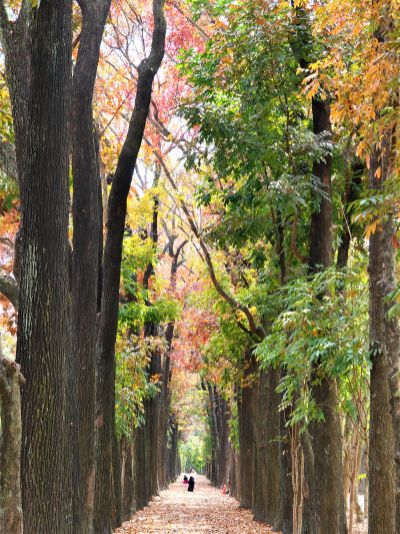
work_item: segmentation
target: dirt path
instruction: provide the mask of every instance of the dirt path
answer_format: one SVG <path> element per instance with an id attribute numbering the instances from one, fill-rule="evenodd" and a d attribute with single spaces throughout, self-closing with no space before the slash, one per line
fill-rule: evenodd
<path id="1" fill-rule="evenodd" d="M 161 492 L 147 507 L 135 514 L 131 521 L 125 523 L 115 534 L 183 533 L 250 534 L 271 534 L 272 530 L 264 524 L 254 521 L 249 511 L 240 509 L 236 500 L 223 494 L 211 486 L 205 477 L 197 475 L 194 493 L 189 493 L 181 481 L 171 484 L 168 490 Z"/>

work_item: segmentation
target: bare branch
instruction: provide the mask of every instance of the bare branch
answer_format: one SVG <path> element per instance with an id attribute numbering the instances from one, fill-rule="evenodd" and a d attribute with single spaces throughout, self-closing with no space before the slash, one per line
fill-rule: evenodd
<path id="1" fill-rule="evenodd" d="M 175 257 L 178 258 L 179 258 L 179 256 L 188 242 L 188 239 L 186 239 L 179 245 L 175 253 Z"/>

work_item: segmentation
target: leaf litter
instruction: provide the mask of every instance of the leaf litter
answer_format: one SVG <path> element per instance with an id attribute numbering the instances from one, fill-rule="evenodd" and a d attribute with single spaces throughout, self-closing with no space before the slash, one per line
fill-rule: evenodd
<path id="1" fill-rule="evenodd" d="M 170 485 L 167 490 L 160 492 L 160 496 L 154 498 L 144 509 L 137 512 L 130 521 L 124 523 L 122 527 L 116 530 L 114 534 L 162 534 L 166 533 L 233 534 L 273 534 L 274 532 L 268 525 L 254 520 L 251 512 L 240 508 L 239 503 L 233 498 L 227 495 L 223 495 L 221 491 L 211 486 L 205 476 L 195 475 L 195 489 L 193 493 L 187 492 L 187 486 L 183 484 L 181 479 Z"/>

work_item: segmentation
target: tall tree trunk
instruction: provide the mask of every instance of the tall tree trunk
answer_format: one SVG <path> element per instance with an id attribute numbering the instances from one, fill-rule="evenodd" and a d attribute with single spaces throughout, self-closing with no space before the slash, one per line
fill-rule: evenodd
<path id="1" fill-rule="evenodd" d="M 12 108 L 14 132 L 15 136 L 15 150 L 18 180 L 21 187 L 25 170 L 25 165 L 28 161 L 29 99 L 31 80 L 31 57 L 28 52 L 31 48 L 31 34 L 32 8 L 30 0 L 23 0 L 18 17 L 14 22 L 8 20 L 7 13 L 2 0 L 0 0 L 0 35 L 3 52 L 5 56 L 6 77 Z"/>
<path id="2" fill-rule="evenodd" d="M 216 404 L 214 387 L 211 383 L 207 383 L 207 387 L 209 396 L 209 404 L 208 415 L 210 420 L 210 424 L 211 430 L 213 447 L 212 450 L 212 470 L 210 474 L 210 479 L 211 483 L 217 486 L 219 477 L 219 461 L 220 439 L 218 425 L 216 415 Z"/>
<path id="3" fill-rule="evenodd" d="M 281 495 L 281 523 L 280 528 L 284 534 L 293 534 L 293 510 L 294 500 L 292 478 L 293 467 L 291 457 L 291 436 L 290 429 L 287 424 L 289 417 L 289 409 L 280 410 L 280 436 L 281 444 L 280 465 L 281 479 L 280 477 Z"/>
<path id="4" fill-rule="evenodd" d="M 396 441 L 394 421 L 396 414 L 395 405 L 398 399 L 392 403 L 391 386 L 392 374 L 398 366 L 399 350 L 399 334 L 396 320 L 390 321 L 387 315 L 386 297 L 395 285 L 395 252 L 392 241 L 394 231 L 391 214 L 370 237 L 369 248 L 369 289 L 370 295 L 369 324 L 370 350 L 372 362 L 370 389 L 369 483 L 369 534 L 381 532 L 392 534 L 396 533 L 396 470 L 395 459 Z M 371 159 L 370 172 L 370 187 L 373 193 L 382 191 L 384 182 L 388 174 L 388 154 L 384 152 L 390 150 L 390 141 L 386 138 L 381 151 L 376 150 Z M 376 179 L 376 172 L 380 166 L 382 174 L 382 179 Z"/>
<path id="5" fill-rule="evenodd" d="M 400 532 L 400 330 L 399 323 L 397 318 L 389 319 L 388 314 L 391 303 L 385 299 L 385 333 L 390 370 L 391 411 L 395 441 L 394 446 L 396 498 L 396 532 Z M 388 227 L 385 232 L 384 249 L 384 285 L 388 294 L 395 290 L 397 286 L 396 265 L 396 252 L 393 247 L 394 223 L 393 219 L 389 219 L 388 223 Z"/>
<path id="6" fill-rule="evenodd" d="M 280 460 L 281 455 L 280 430 L 280 416 L 279 411 L 280 397 L 276 392 L 279 380 L 279 371 L 272 369 L 260 373 L 257 402 L 258 409 L 256 414 L 255 427 L 255 442 L 253 484 L 253 502 L 252 509 L 256 519 L 264 521 L 277 529 L 281 526 L 282 502 Z"/>
<path id="7" fill-rule="evenodd" d="M 323 410 L 324 416 L 324 422 L 313 422 L 310 426 L 309 432 L 314 454 L 314 475 L 315 501 L 310 504 L 314 516 L 318 534 L 329 532 L 340 534 L 346 531 L 346 526 L 344 512 L 344 502 L 342 488 L 342 461 L 340 423 L 337 408 L 337 388 L 335 380 L 326 376 L 321 379 L 321 385 L 312 387 L 314 398 L 319 408 Z"/>
<path id="8" fill-rule="evenodd" d="M 122 523 L 122 496 L 121 473 L 121 460 L 119 450 L 119 446 L 115 429 L 114 428 L 113 437 L 113 443 L 112 452 L 113 456 L 112 461 L 112 474 L 114 493 L 113 520 L 113 527 L 116 528 L 120 527 Z"/>
<path id="9" fill-rule="evenodd" d="M 69 207 L 68 138 L 67 125 L 69 96 L 71 84 L 71 0 L 43 0 L 34 15 L 32 30 L 32 80 L 29 110 L 29 142 L 26 169 L 21 185 L 22 229 L 22 248 L 20 306 L 18 328 L 17 355 L 26 383 L 22 390 L 22 491 L 25 531 L 31 534 L 62 534 L 70 532 L 70 504 L 68 500 L 70 480 L 68 450 L 66 445 L 65 404 L 67 373 L 67 359 L 69 355 L 69 267 L 68 219 Z"/>
<path id="10" fill-rule="evenodd" d="M 134 464 L 132 456 L 133 448 L 131 441 L 124 437 L 120 441 L 121 457 L 121 476 L 122 498 L 122 520 L 125 521 L 129 519 L 135 511 L 135 474 L 133 468 Z"/>
<path id="11" fill-rule="evenodd" d="M 321 376 L 320 361 L 314 364 L 312 376 L 313 387 L 313 396 L 318 407 L 322 412 L 324 416 L 323 422 L 314 422 L 310 425 L 309 433 L 313 450 L 314 472 L 315 479 L 313 483 L 315 500 L 310 502 L 311 512 L 315 519 L 316 534 L 323 534 L 329 532 L 336 534 L 340 534 L 346 531 L 346 527 L 342 489 L 342 459 L 341 432 L 338 411 L 337 387 L 335 379 L 326 375 L 323 371 Z M 330 266 L 331 262 L 332 240 L 332 221 L 331 176 L 332 159 L 331 155 L 326 155 L 323 160 L 314 160 L 312 173 L 318 189 L 313 194 L 318 204 L 311 217 L 308 267 L 311 274 Z M 315 135 L 330 134 L 331 130 L 329 100 L 322 100 L 315 96 L 312 103 L 313 119 L 313 131 Z"/>
<path id="12" fill-rule="evenodd" d="M 400 358 L 400 330 L 397 318 L 389 318 L 389 309 L 392 304 L 389 295 L 397 287 L 396 272 L 396 253 L 393 242 L 395 214 L 391 212 L 383 214 L 382 220 L 374 221 L 377 225 L 370 238 L 369 247 L 369 339 L 372 364 L 370 379 L 370 424 L 369 447 L 369 515 L 369 534 L 375 534 L 379 532 L 396 533 L 400 530 Z M 372 194 L 382 194 L 386 180 L 390 177 L 393 171 L 391 167 L 396 151 L 398 124 L 380 133 L 370 159 L 369 186 Z M 387 33 L 393 31 L 393 19 L 390 5 L 384 2 L 380 6 L 378 24 L 373 37 L 379 43 L 386 43 Z M 399 99 L 398 95 L 389 103 L 395 108 L 399 107 Z M 379 108 L 377 115 L 382 114 Z"/>
<path id="13" fill-rule="evenodd" d="M 246 355 L 246 360 L 248 367 L 245 372 L 245 377 L 253 376 L 253 382 L 241 389 L 241 398 L 238 403 L 239 411 L 240 467 L 240 503 L 242 507 L 251 509 L 253 500 L 253 465 L 254 443 L 254 436 L 255 416 L 258 382 L 258 378 L 254 376 L 257 371 L 257 365 L 255 360 L 250 351 Z"/>
<path id="14" fill-rule="evenodd" d="M 148 400 L 146 415 L 149 433 L 149 497 L 158 493 L 159 486 L 158 481 L 159 440 L 160 424 L 160 412 L 161 408 L 160 403 L 162 392 L 158 392 Z M 158 220 L 159 200 L 157 194 L 153 198 L 153 214 L 150 232 L 149 236 L 152 242 L 154 255 L 156 254 L 158 241 Z M 151 354 L 150 364 L 148 368 L 148 377 L 150 381 L 155 377 L 162 376 L 161 355 L 159 349 L 152 349 Z M 150 281 L 155 272 L 153 261 L 150 261 L 146 268 L 143 278 L 143 288 L 147 294 L 145 298 L 146 306 L 151 307 L 152 304 L 148 294 Z M 144 324 L 144 339 L 158 336 L 159 331 L 159 325 L 155 322 L 150 321 Z M 158 185 L 161 172 L 159 165 L 156 165 L 153 187 L 157 187 Z"/>
<path id="15" fill-rule="evenodd" d="M 154 397 L 150 398 L 148 405 L 149 409 L 147 414 L 149 427 L 149 461 L 150 467 L 149 472 L 150 492 L 150 496 L 157 495 L 159 490 L 158 473 L 159 446 L 160 416 L 160 393 L 157 393 Z M 152 352 L 149 374 L 151 380 L 153 377 L 160 376 L 162 371 L 161 366 L 161 356 L 158 350 Z"/>
<path id="16" fill-rule="evenodd" d="M 98 301 L 99 242 L 101 202 L 98 152 L 96 148 L 97 142 L 93 117 L 92 102 L 100 49 L 104 26 L 110 5 L 110 0 L 105 0 L 94 4 L 89 0 L 80 0 L 82 12 L 82 28 L 80 36 L 79 49 L 73 79 L 72 165 L 74 191 L 73 196 L 73 270 L 72 293 L 72 348 L 73 358 L 71 382 L 73 386 L 69 396 L 69 402 L 74 403 L 76 420 L 72 421 L 71 428 L 76 429 L 74 459 L 74 534 L 89 534 L 92 530 L 92 518 L 94 506 L 95 466 L 94 444 L 95 394 L 96 320 Z"/>
<path id="17" fill-rule="evenodd" d="M 270 369 L 267 374 L 267 386 L 266 405 L 259 405 L 261 410 L 265 407 L 268 415 L 266 419 L 266 436 L 265 448 L 267 464 L 265 486 L 266 484 L 266 521 L 276 529 L 278 529 L 281 519 L 282 512 L 281 507 L 281 501 L 282 495 L 278 490 L 280 487 L 280 457 L 282 453 L 280 435 L 280 415 L 279 413 L 280 397 L 276 390 L 278 386 L 280 374 L 278 369 Z"/>
<path id="18" fill-rule="evenodd" d="M 334 379 L 326 375 L 320 367 L 320 362 L 315 362 L 312 372 L 313 394 L 318 407 L 322 411 L 324 418 L 323 422 L 313 423 L 309 429 L 310 440 L 302 441 L 313 449 L 304 451 L 306 484 L 309 489 L 305 503 L 308 518 L 303 522 L 303 531 L 312 534 L 340 534 L 346 531 L 346 525 L 342 492 L 342 460 L 340 423 L 337 410 L 338 404 L 336 383 Z M 332 265 L 332 212 L 331 189 L 332 156 L 327 154 L 313 162 L 312 175 L 315 182 L 312 194 L 315 207 L 311 216 L 308 266 L 310 275 Z M 308 11 L 303 7 L 299 7 L 293 2 L 295 14 L 295 30 L 290 37 L 290 43 L 294 55 L 302 69 L 308 69 L 314 49 Z M 323 99 L 317 94 L 312 100 L 313 133 L 318 136 L 331 134 L 330 109 L 330 97 Z"/>
<path id="19" fill-rule="evenodd" d="M 97 399 L 96 419 L 98 430 L 98 440 L 96 465 L 95 534 L 109 534 L 111 530 L 110 512 L 113 506 L 113 492 L 111 480 L 112 454 L 112 447 L 114 427 L 115 350 L 118 321 L 119 290 L 123 239 L 125 225 L 127 202 L 132 177 L 143 136 L 150 104 L 153 80 L 159 68 L 164 54 L 166 27 L 163 9 L 165 0 L 153 0 L 154 27 L 151 51 L 149 57 L 142 61 L 138 69 L 138 83 L 134 110 L 131 119 L 127 136 L 120 155 L 113 181 L 108 204 L 107 233 L 104 256 L 102 301 L 98 350 Z"/>
<path id="20" fill-rule="evenodd" d="M 162 367 L 161 403 L 160 418 L 159 456 L 159 482 L 160 488 L 164 489 L 170 481 L 168 479 L 166 466 L 167 456 L 167 446 L 168 442 L 167 435 L 171 396 L 170 397 L 171 361 L 171 355 L 175 326 L 175 321 L 170 321 L 165 330 L 165 339 L 167 344 Z M 174 240 L 170 236 L 169 251 L 169 255 L 172 260 L 170 275 L 170 290 L 173 295 L 176 290 L 176 280 L 180 256 L 188 240 L 183 241 L 174 252 Z"/>
<path id="21" fill-rule="evenodd" d="M 145 460 L 145 450 L 144 427 L 141 427 L 135 430 L 134 450 L 135 462 L 135 483 L 136 505 L 138 510 L 142 509 L 147 504 L 146 497 L 146 489 L 145 478 L 148 467 Z"/>

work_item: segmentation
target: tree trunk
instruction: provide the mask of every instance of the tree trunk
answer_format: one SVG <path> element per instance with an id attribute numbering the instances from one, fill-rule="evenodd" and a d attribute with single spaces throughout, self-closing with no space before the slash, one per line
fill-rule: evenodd
<path id="1" fill-rule="evenodd" d="M 172 344 L 174 336 L 175 325 L 175 321 L 171 321 L 167 325 L 165 332 L 165 336 L 167 347 L 163 360 L 162 371 L 162 376 L 161 395 L 160 402 L 161 406 L 160 411 L 160 425 L 159 448 L 159 485 L 163 490 L 171 480 L 171 474 L 167 475 L 166 463 L 167 461 L 167 443 L 168 445 L 167 433 L 170 409 L 170 405 L 171 399 L 170 390 L 171 368 L 170 370 Z M 179 265 L 179 258 L 187 242 L 186 240 L 181 243 L 174 252 L 174 239 L 170 238 L 169 249 L 169 254 L 172 261 L 170 275 L 170 290 L 173 295 L 176 290 L 176 278 Z"/>
<path id="2" fill-rule="evenodd" d="M 280 474 L 280 434 L 279 397 L 275 391 L 278 384 L 278 371 L 272 369 L 261 372 L 260 377 L 257 404 L 258 408 L 256 417 L 255 438 L 253 500 L 252 510 L 256 519 L 266 522 L 275 528 L 279 527 L 281 513 Z"/>
<path id="3" fill-rule="evenodd" d="M 158 476 L 159 445 L 160 419 L 160 411 L 161 407 L 160 404 L 161 394 L 157 393 L 155 397 L 151 398 L 149 402 L 149 411 L 148 415 L 150 430 L 150 495 L 152 496 L 158 494 L 159 489 Z M 150 372 L 150 377 L 159 376 L 162 374 L 161 363 L 161 357 L 158 351 L 153 351 Z"/>
<path id="4" fill-rule="evenodd" d="M 68 138 L 67 125 L 71 72 L 71 0 L 44 0 L 35 12 L 32 29 L 32 81 L 29 111 L 29 143 L 26 170 L 21 186 L 22 225 L 22 245 L 20 307 L 18 327 L 17 358 L 26 381 L 22 391 L 22 493 L 25 531 L 31 534 L 62 534 L 70 532 L 70 505 L 68 501 L 70 478 L 65 422 L 66 407 L 67 359 L 69 355 L 69 252 L 68 233 L 69 191 Z"/>
<path id="5" fill-rule="evenodd" d="M 0 34 L 2 47 L 5 57 L 6 77 L 12 108 L 14 132 L 15 136 L 15 151 L 18 179 L 21 188 L 25 173 L 25 166 L 28 160 L 29 106 L 29 97 L 32 74 L 31 69 L 31 55 L 26 52 L 32 48 L 31 37 L 32 9 L 30 0 L 23 0 L 18 17 L 15 22 L 11 22 L 1 15 L 0 20 Z"/>
<path id="6" fill-rule="evenodd" d="M 254 376 L 257 370 L 257 364 L 250 351 L 246 356 L 246 360 L 248 367 L 245 372 L 245 379 L 253 375 L 252 383 L 241 389 L 241 398 L 239 402 L 239 421 L 240 459 L 240 505 L 245 508 L 251 509 L 253 500 L 253 476 L 254 432 L 254 423 L 257 393 L 257 383 L 258 379 Z"/>
<path id="7" fill-rule="evenodd" d="M 342 452 L 340 423 L 338 413 L 337 387 L 335 379 L 324 375 L 322 377 L 318 362 L 314 365 L 312 381 L 313 396 L 318 407 L 322 412 L 324 416 L 323 422 L 313 422 L 310 426 L 309 431 L 311 443 L 313 449 L 315 501 L 310 501 L 311 512 L 315 519 L 316 534 L 323 534 L 327 532 L 334 534 L 341 534 L 346 532 L 346 526 L 342 488 Z M 328 155 L 322 160 L 314 160 L 312 173 L 318 189 L 313 191 L 314 199 L 318 204 L 311 217 L 309 255 L 309 270 L 311 274 L 330 266 L 332 241 L 331 237 L 332 227 L 331 178 L 332 157 Z M 330 104 L 328 100 L 323 101 L 314 96 L 312 103 L 314 134 L 319 135 L 323 133 L 330 134 L 331 130 L 330 115 Z"/>
<path id="8" fill-rule="evenodd" d="M 301 436 L 301 445 L 304 457 L 304 472 L 303 491 L 302 502 L 303 506 L 302 513 L 302 534 L 313 534 L 318 532 L 318 528 L 315 507 L 316 498 L 315 491 L 315 472 L 314 453 L 309 433 L 306 430 Z"/>
<path id="9" fill-rule="evenodd" d="M 219 474 L 219 463 L 220 439 L 218 425 L 216 415 L 216 403 L 214 386 L 208 382 L 207 386 L 209 397 L 209 402 L 208 415 L 209 415 L 213 446 L 212 451 L 212 469 L 210 475 L 210 480 L 213 485 L 218 486 Z"/>
<path id="10" fill-rule="evenodd" d="M 114 428 L 113 437 L 113 446 L 112 475 L 114 491 L 113 523 L 113 527 L 116 528 L 120 527 L 122 523 L 122 497 L 121 474 L 121 465 L 118 442 L 115 430 Z"/>
<path id="11" fill-rule="evenodd" d="M 80 36 L 79 49 L 73 79 L 72 165 L 73 181 L 73 266 L 72 299 L 72 338 L 73 342 L 72 389 L 69 396 L 69 402 L 75 404 L 76 420 L 72 422 L 72 428 L 76 429 L 74 457 L 74 534 L 88 534 L 92 533 L 92 520 L 94 505 L 95 465 L 94 443 L 95 395 L 96 322 L 98 304 L 99 234 L 102 230 L 100 222 L 101 205 L 98 149 L 93 117 L 92 102 L 100 49 L 104 26 L 110 5 L 110 0 L 101 1 L 95 5 L 86 0 L 81 0 L 82 12 L 82 28 Z"/>
<path id="12" fill-rule="evenodd" d="M 386 221 L 371 235 L 369 245 L 369 283 L 370 303 L 369 316 L 370 320 L 369 331 L 372 365 L 370 387 L 370 424 L 369 447 L 369 534 L 383 533 L 392 534 L 396 533 L 396 465 L 395 461 L 396 441 L 395 431 L 396 427 L 396 400 L 392 399 L 391 387 L 393 383 L 392 374 L 398 364 L 399 337 L 397 321 L 388 319 L 386 297 L 395 285 L 394 266 L 395 251 L 392 243 L 393 231 L 392 218 L 390 214 Z M 372 191 L 381 191 L 388 172 L 388 158 L 383 155 L 385 150 L 389 150 L 390 143 L 387 138 L 382 144 L 382 152 L 375 152 L 371 158 L 370 175 L 370 187 Z M 376 171 L 381 166 L 382 179 L 376 179 Z"/>
<path id="13" fill-rule="evenodd" d="M 150 501 L 152 495 L 151 478 L 151 448 L 150 444 L 151 436 L 151 430 L 150 419 L 149 415 L 151 411 L 150 406 L 150 402 L 148 399 L 145 404 L 145 420 L 143 430 L 143 443 L 144 469 L 144 506 Z"/>
<path id="14" fill-rule="evenodd" d="M 349 414 L 346 417 L 344 431 L 343 454 L 343 495 L 345 506 L 345 510 L 347 514 L 348 509 L 348 505 L 350 488 L 350 480 L 351 458 L 351 454 L 352 430 L 354 431 Z"/>
<path id="15" fill-rule="evenodd" d="M 127 202 L 132 177 L 143 136 L 150 104 L 153 80 L 161 63 L 164 53 L 166 26 L 163 9 L 165 0 L 153 0 L 154 27 L 151 51 L 149 57 L 142 61 L 138 69 L 138 80 L 134 111 L 132 115 L 127 136 L 120 155 L 113 180 L 108 204 L 107 233 L 104 256 L 102 303 L 101 308 L 100 331 L 98 347 L 97 400 L 96 418 L 98 430 L 98 439 L 96 465 L 95 534 L 108 534 L 112 531 L 110 513 L 113 506 L 113 490 L 111 480 L 113 434 L 114 430 L 114 411 L 113 407 L 115 382 L 115 346 L 118 322 L 119 291 L 123 238 L 125 225 Z"/>
<path id="16" fill-rule="evenodd" d="M 148 467 L 145 461 L 144 429 L 145 428 L 141 427 L 135 430 L 134 450 L 135 462 L 135 483 L 136 505 L 137 509 L 140 510 L 147 504 L 146 497 L 145 478 Z"/>
<path id="17" fill-rule="evenodd" d="M 337 391 L 335 380 L 325 375 L 324 371 L 320 369 L 320 362 L 314 362 L 312 383 L 316 380 L 316 385 L 311 388 L 318 407 L 324 414 L 325 420 L 311 425 L 309 429 L 310 440 L 307 444 L 307 450 L 304 450 L 306 483 L 310 491 L 305 502 L 305 513 L 309 515 L 303 523 L 303 530 L 312 534 L 343 534 L 346 530 L 346 524 L 342 491 L 342 460 L 340 423 L 337 411 Z M 332 245 L 332 212 L 331 189 L 332 156 L 328 153 L 322 158 L 314 159 L 312 173 L 314 183 L 312 203 L 316 205 L 311 216 L 308 266 L 310 275 L 331 265 Z M 302 69 L 308 69 L 314 50 L 308 12 L 302 7 L 296 6 L 296 31 L 290 37 L 290 43 L 294 55 Z M 325 135 L 329 137 L 331 133 L 330 110 L 330 100 L 328 96 L 323 100 L 317 94 L 312 100 L 313 133 L 317 136 Z M 309 444 L 314 450 L 309 450 Z"/>
<path id="18" fill-rule="evenodd" d="M 158 493 L 158 483 L 159 437 L 160 429 L 159 425 L 160 419 L 160 404 L 162 391 L 157 393 L 149 399 L 147 405 L 146 420 L 149 432 L 149 491 L 149 497 Z M 153 250 L 156 255 L 158 240 L 158 220 L 159 200 L 157 194 L 153 198 L 153 211 L 152 222 L 149 236 L 153 245 Z M 158 349 L 153 349 L 151 353 L 150 364 L 148 370 L 148 379 L 151 381 L 157 377 L 162 376 L 161 355 Z M 145 298 L 146 306 L 151 307 L 152 304 L 148 294 L 149 290 L 149 282 L 155 271 L 153 262 L 149 262 L 146 268 L 143 278 L 143 288 L 147 295 Z M 152 321 L 144 323 L 144 339 L 155 337 L 159 334 L 159 325 Z M 160 168 L 157 164 L 154 178 L 153 187 L 157 187 L 161 172 Z"/>
<path id="19" fill-rule="evenodd" d="M 293 534 L 293 510 L 294 500 L 292 480 L 292 475 L 293 469 L 291 455 L 291 437 L 290 428 L 288 428 L 287 423 L 289 419 L 289 413 L 288 409 L 280 411 L 280 434 L 281 444 L 280 465 L 281 479 L 280 477 L 281 495 L 281 523 L 280 528 L 284 534 Z"/>
<path id="20" fill-rule="evenodd" d="M 24 380 L 19 370 L 19 366 L 14 362 L 3 357 L 0 339 L 0 418 L 1 422 L 0 443 L 0 531 L 9 534 L 23 534 L 23 523 L 20 476 L 21 423 L 21 411 L 20 386 Z"/>
<path id="21" fill-rule="evenodd" d="M 123 437 L 120 444 L 121 452 L 121 476 L 122 498 L 122 520 L 126 521 L 132 516 L 136 509 L 135 500 L 135 474 L 133 468 L 134 464 L 133 459 L 133 450 L 132 443 Z"/>
<path id="22" fill-rule="evenodd" d="M 350 479 L 350 490 L 349 513 L 349 517 L 348 534 L 352 534 L 353 530 L 355 504 L 357 500 L 357 496 L 356 494 L 357 488 L 357 484 L 356 479 L 359 473 L 359 460 L 360 438 L 359 433 L 355 430 L 352 441 L 352 465 Z"/>
<path id="23" fill-rule="evenodd" d="M 268 415 L 267 424 L 266 456 L 267 460 L 266 495 L 266 521 L 276 529 L 278 528 L 281 521 L 281 495 L 279 491 L 280 487 L 280 457 L 282 453 L 280 435 L 280 416 L 279 412 L 280 396 L 275 392 L 279 382 L 280 371 L 271 368 L 268 372 L 267 393 L 267 399 L 266 410 Z M 263 411 L 263 405 L 259 405 L 259 409 Z"/>
<path id="24" fill-rule="evenodd" d="M 312 422 L 309 432 L 314 453 L 315 501 L 311 504 L 316 520 L 318 534 L 329 532 L 340 534 L 346 531 L 344 512 L 344 503 L 342 485 L 342 460 L 340 422 L 337 410 L 337 389 L 335 380 L 327 377 L 322 377 L 320 386 L 313 386 L 313 394 L 318 407 L 323 410 L 324 422 Z"/>

